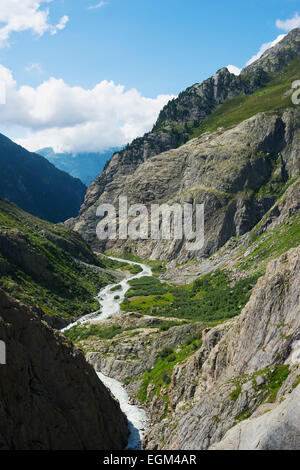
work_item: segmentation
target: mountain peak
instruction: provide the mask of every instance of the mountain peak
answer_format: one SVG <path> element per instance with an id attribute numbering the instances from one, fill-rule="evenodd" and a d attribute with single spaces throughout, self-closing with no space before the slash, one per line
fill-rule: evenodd
<path id="1" fill-rule="evenodd" d="M 279 71 L 286 66 L 293 60 L 300 57 L 300 28 L 296 28 L 291 31 L 279 42 L 272 47 L 265 51 L 263 55 L 257 60 L 242 70 L 241 74 L 243 75 L 252 73 L 260 69 L 268 73 L 269 72 L 274 73 Z"/>
<path id="2" fill-rule="evenodd" d="M 221 75 L 231 75 L 231 74 L 227 67 L 224 67 L 220 69 L 215 73 L 214 77 Z"/>

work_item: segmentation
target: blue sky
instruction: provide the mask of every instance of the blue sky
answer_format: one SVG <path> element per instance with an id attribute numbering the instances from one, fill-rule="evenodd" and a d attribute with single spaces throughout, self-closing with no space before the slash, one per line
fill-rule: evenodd
<path id="1" fill-rule="evenodd" d="M 119 145 L 150 128 L 160 108 L 170 98 L 194 83 L 202 81 L 220 68 L 232 64 L 241 67 L 266 43 L 274 40 L 280 34 L 288 32 L 289 26 L 300 24 L 295 15 L 299 8 L 299 0 L 253 0 L 245 2 L 234 0 L 208 0 L 109 0 L 100 2 L 99 8 L 89 8 L 98 5 L 100 0 L 43 0 L 35 14 L 49 10 L 47 18 L 42 18 L 40 27 L 20 27 L 18 31 L 9 30 L 0 50 L 0 65 L 13 76 L 15 90 L 27 84 L 25 104 L 21 101 L 20 108 L 28 106 L 28 110 L 24 109 L 24 121 L 20 116 L 14 120 L 11 110 L 1 119 L 2 130 L 31 147 L 49 142 L 69 150 L 79 150 L 72 143 L 71 130 L 65 139 L 56 140 L 55 133 L 63 126 L 65 130 L 74 127 L 85 132 L 88 140 L 88 131 L 80 127 L 85 119 L 81 116 L 77 121 L 70 117 L 78 109 L 74 103 L 82 90 L 90 90 L 103 81 L 113 81 L 115 87 L 120 83 L 124 88 L 120 107 L 130 106 L 130 96 L 123 94 L 130 89 L 136 89 L 140 97 L 134 96 L 136 110 L 128 117 L 125 111 L 119 114 L 115 108 L 105 110 L 109 114 L 115 114 L 115 120 L 118 124 L 110 131 L 105 131 L 105 127 L 93 128 L 91 139 L 97 134 L 97 148 Z M 43 106 L 47 89 L 44 85 L 44 94 L 37 97 L 35 93 L 40 84 L 49 82 L 50 76 L 62 81 L 69 87 L 81 87 L 77 94 L 73 88 L 67 121 L 60 107 L 56 109 L 60 119 L 55 119 L 52 115 L 55 111 L 40 113 L 30 108 L 29 95 L 31 101 L 36 100 L 35 107 Z M 64 100 L 64 89 L 55 82 L 50 86 L 51 106 L 57 92 L 58 100 Z M 20 0 L 21 13 L 16 10 L 15 14 L 24 16 L 34 14 L 30 9 L 31 0 Z M 3 6 L 0 10 L 0 27 L 10 20 Z M 147 116 L 143 125 L 135 126 L 134 119 L 140 122 L 144 111 Z M 117 107 L 118 92 L 113 96 L 110 88 L 110 100 Z M 282 24 L 279 29 L 277 20 L 285 21 L 293 18 L 295 22 Z M 109 133 L 101 144 L 98 133 Z M 44 138 L 32 139 L 33 135 L 44 132 Z M 100 103 L 105 102 L 105 93 L 102 89 Z M 8 7 L 11 0 L 1 0 Z M 17 98 L 11 99 L 16 107 Z M 28 12 L 24 8 L 24 4 L 28 4 Z M 158 95 L 166 95 L 158 100 Z"/>

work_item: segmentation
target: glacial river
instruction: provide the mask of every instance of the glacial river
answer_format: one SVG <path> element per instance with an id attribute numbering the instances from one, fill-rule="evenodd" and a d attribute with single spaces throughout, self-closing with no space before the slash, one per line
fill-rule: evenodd
<path id="1" fill-rule="evenodd" d="M 110 259 L 126 263 L 132 265 L 139 265 L 143 270 L 138 274 L 125 279 L 118 283 L 111 284 L 100 290 L 97 298 L 100 308 L 96 311 L 90 314 L 84 316 L 60 331 L 63 332 L 77 325 L 95 321 L 99 322 L 112 316 L 120 314 L 121 310 L 120 306 L 125 297 L 126 292 L 130 289 L 129 281 L 146 276 L 152 276 L 152 269 L 147 265 L 118 258 L 109 257 Z M 129 450 L 140 450 L 143 435 L 146 429 L 147 421 L 147 417 L 144 410 L 135 405 L 131 405 L 129 397 L 121 382 L 109 377 L 104 376 L 101 372 L 96 371 L 99 378 L 118 400 L 121 408 L 127 417 L 130 433 L 127 448 Z M 118 285 L 121 287 L 117 290 L 110 290 Z M 114 298 L 118 295 L 118 299 Z"/>

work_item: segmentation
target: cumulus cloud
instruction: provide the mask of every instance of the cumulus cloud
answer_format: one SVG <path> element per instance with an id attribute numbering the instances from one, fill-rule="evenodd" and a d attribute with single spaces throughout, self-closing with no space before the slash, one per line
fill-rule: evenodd
<path id="1" fill-rule="evenodd" d="M 14 80 L 12 71 L 0 64 L 0 80 L 7 88 L 11 88 L 15 86 L 16 86 L 16 81 Z"/>
<path id="2" fill-rule="evenodd" d="M 1 0 L 0 5 L 0 47 L 8 45 L 10 36 L 14 32 L 19 32 L 29 30 L 40 36 L 49 31 L 53 36 L 59 30 L 64 29 L 69 19 L 65 14 L 56 25 L 49 24 L 49 8 L 46 8 L 44 4 L 48 4 L 52 2 L 52 0 Z"/>
<path id="3" fill-rule="evenodd" d="M 293 29 L 296 28 L 300 27 L 300 17 L 298 13 L 295 13 L 295 14 L 292 18 L 284 20 L 277 19 L 276 24 L 277 28 L 282 30 L 288 32 Z"/>
<path id="4" fill-rule="evenodd" d="M 114 146 L 122 146 L 151 129 L 162 107 L 175 96 L 167 95 L 160 95 L 155 98 L 147 98 L 135 89 L 126 90 L 124 86 L 116 84 L 112 81 L 102 81 L 93 88 L 71 87 L 62 79 L 50 78 L 37 87 L 23 86 L 18 87 L 14 79 L 11 71 L 0 65 L 0 78 L 6 85 L 6 105 L 1 108 L 0 124 L 14 128 L 18 126 L 27 131 L 24 138 L 18 140 L 18 143 L 31 150 L 36 150 L 43 147 L 52 147 L 58 152 L 101 151 Z"/>

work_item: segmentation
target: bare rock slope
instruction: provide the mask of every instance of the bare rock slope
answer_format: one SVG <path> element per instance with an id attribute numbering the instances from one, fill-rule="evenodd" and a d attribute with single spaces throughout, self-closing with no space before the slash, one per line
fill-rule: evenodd
<path id="1" fill-rule="evenodd" d="M 283 113 L 261 113 L 228 131 L 208 135 L 192 140 L 179 148 L 154 156 L 138 166 L 134 172 L 126 177 L 115 175 L 113 181 L 106 185 L 97 201 L 97 205 L 109 201 L 118 206 L 119 195 L 127 195 L 130 203 L 157 204 L 171 204 L 178 203 L 205 204 L 205 245 L 201 251 L 187 251 L 185 240 L 165 241 L 146 240 L 134 245 L 138 254 L 144 258 L 165 259 L 170 260 L 175 258 L 183 262 L 190 258 L 210 255 L 215 252 L 233 236 L 240 236 L 252 229 L 277 200 L 278 195 L 271 187 L 283 188 L 285 183 L 299 172 L 299 160 L 298 156 L 300 136 L 300 110 L 290 109 Z M 79 219 L 75 222 L 74 229 L 78 231 L 95 247 L 99 246 L 99 241 L 95 239 L 97 221 L 96 206 L 92 204 L 88 207 L 83 208 Z M 123 249 L 134 244 L 131 240 L 123 241 L 117 240 L 106 243 L 106 248 Z M 98 194 L 99 187 L 96 181 L 90 189 L 87 197 L 91 197 L 93 189 Z"/>
<path id="2" fill-rule="evenodd" d="M 299 430 L 299 407 L 298 402 L 300 382 L 299 364 L 300 336 L 300 248 L 295 248 L 270 263 L 264 276 L 259 279 L 248 303 L 239 317 L 232 321 L 204 331 L 202 348 L 185 362 L 178 364 L 173 373 L 169 392 L 170 408 L 170 415 L 159 422 L 154 407 L 152 411 L 153 422 L 145 440 L 145 448 L 150 449 L 158 448 L 171 449 L 207 449 L 211 447 L 223 449 L 231 448 L 240 449 L 248 448 L 300 449 Z"/>
<path id="3" fill-rule="evenodd" d="M 0 289 L 0 338 L 6 343 L 7 365 L 0 365 L 0 450 L 83 450 L 87 449 L 102 450 L 122 449 L 126 446 L 128 432 L 127 421 L 118 404 L 99 380 L 94 370 L 85 360 L 83 353 L 75 348 L 61 335 L 53 330 L 36 316 L 30 308 L 9 297 Z"/>
<path id="4" fill-rule="evenodd" d="M 94 248 L 119 250 L 132 249 L 141 256 L 169 260 L 177 259 L 183 262 L 191 258 L 201 259 L 215 252 L 233 236 L 242 235 L 252 229 L 277 200 L 283 188 L 299 171 L 299 110 L 292 103 L 290 97 L 291 87 L 299 72 L 300 40 L 300 29 L 295 29 L 273 48 L 268 50 L 261 59 L 243 70 L 241 76 L 236 77 L 226 69 L 221 69 L 212 77 L 200 84 L 195 84 L 165 106 L 152 131 L 114 155 L 100 176 L 89 187 L 78 217 L 67 221 L 68 225 L 80 233 Z M 154 204 L 175 203 L 205 204 L 205 245 L 201 251 L 187 251 L 185 240 L 178 240 L 171 243 L 159 240 L 148 243 L 119 240 L 100 243 L 96 236 L 96 227 L 99 220 L 96 215 L 97 206 L 104 203 L 113 203 L 117 209 L 119 195 L 128 196 L 130 203 Z M 219 125 L 210 127 L 212 122 Z"/>
<path id="5" fill-rule="evenodd" d="M 245 450 L 249 449 L 256 450 L 272 450 L 276 449 L 289 450 L 299 450 L 300 436 L 300 409 L 299 405 L 300 399 L 300 387 L 298 386 L 286 400 L 275 408 L 259 417 L 246 420 L 235 427 L 227 433 L 221 442 L 211 447 L 211 450 Z"/>

